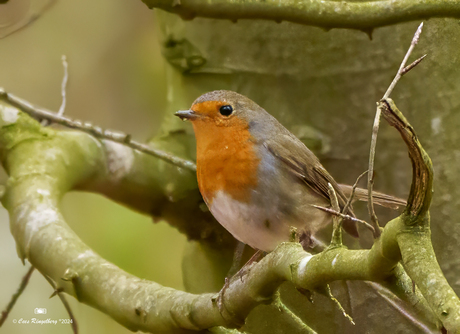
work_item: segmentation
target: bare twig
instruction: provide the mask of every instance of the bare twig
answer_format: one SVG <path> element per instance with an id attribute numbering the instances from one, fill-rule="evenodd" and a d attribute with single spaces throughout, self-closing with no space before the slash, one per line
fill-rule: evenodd
<path id="1" fill-rule="evenodd" d="M 64 289 L 60 288 L 58 288 L 55 282 L 48 276 L 44 275 L 45 278 L 50 284 L 53 287 L 54 291 L 50 298 L 55 297 L 53 296 L 58 295 L 65 308 L 68 313 L 71 324 L 72 329 L 74 334 L 78 334 L 78 325 L 68 302 L 63 294 Z"/>
<path id="2" fill-rule="evenodd" d="M 373 175 L 376 144 L 379 127 L 380 118 L 381 116 L 381 112 L 380 108 L 377 108 L 372 131 L 372 135 L 370 153 L 369 159 L 368 180 L 368 210 L 371 221 L 373 225 L 374 233 L 374 238 L 380 237 L 380 228 L 376 214 L 374 209 L 372 193 L 374 180 Z"/>
<path id="3" fill-rule="evenodd" d="M 347 212 L 353 200 L 357 186 L 362 177 L 367 173 L 369 172 L 367 170 L 360 175 L 359 175 L 354 184 L 352 187 L 352 190 L 349 198 L 347 202 L 342 211 L 342 213 L 343 213 Z"/>
<path id="4" fill-rule="evenodd" d="M 66 60 L 66 56 L 62 55 L 61 59 L 64 70 L 64 74 L 63 79 L 61 85 L 61 92 L 62 100 L 61 105 L 57 114 L 58 116 L 62 116 L 63 115 L 65 111 L 66 101 L 66 89 L 68 78 L 68 64 Z M 40 122 L 43 126 L 47 126 L 50 124 L 50 120 L 44 119 Z"/>
<path id="5" fill-rule="evenodd" d="M 2 313 L 0 319 L 0 327 L 2 326 L 18 299 L 21 295 L 25 289 L 33 272 L 35 268 L 31 266 L 24 277 L 23 277 L 20 285 L 17 291 L 12 297 L 6 308 Z"/>
<path id="6" fill-rule="evenodd" d="M 366 281 L 365 283 L 374 289 L 375 293 L 381 297 L 391 305 L 395 309 L 419 329 L 420 333 L 424 333 L 431 334 L 434 332 L 421 321 L 417 317 L 417 316 L 410 312 L 406 305 L 402 304 L 405 302 L 401 298 L 392 292 L 392 291 L 378 283 L 370 281 Z"/>
<path id="7" fill-rule="evenodd" d="M 293 312 L 282 302 L 279 291 L 278 290 L 275 294 L 274 302 L 273 304 L 277 307 L 279 311 L 284 313 L 285 314 L 291 319 L 292 319 L 296 326 L 303 330 L 301 331 L 306 334 L 316 334 L 317 332 L 312 329 L 300 318 Z"/>
<path id="8" fill-rule="evenodd" d="M 368 210 L 374 230 L 374 238 L 378 238 L 381 233 L 377 217 L 375 213 L 372 194 L 374 179 L 374 167 L 376 143 L 378 134 L 381 114 L 381 109 L 378 104 L 373 125 L 369 160 L 368 177 Z M 411 44 L 401 64 L 395 77 L 382 98 L 383 100 L 389 97 L 398 82 L 402 76 L 416 66 L 424 57 L 418 59 L 406 68 L 407 61 L 419 39 L 422 31 L 423 21 L 417 29 L 411 42 Z"/>
<path id="9" fill-rule="evenodd" d="M 71 326 L 74 334 L 78 334 L 78 325 L 75 318 L 70 306 L 67 301 L 64 295 L 60 292 L 58 292 L 58 295 L 66 310 L 68 312 L 69 318 L 71 322 Z"/>
<path id="10" fill-rule="evenodd" d="M 428 54 L 425 54 L 407 66 L 401 71 L 401 75 L 404 75 L 420 63 L 427 55 Z"/>
<path id="11" fill-rule="evenodd" d="M 331 242 L 331 246 L 338 247 L 338 246 L 342 246 L 342 227 L 343 217 L 335 215 L 333 217 L 333 229 Z M 340 212 L 340 208 L 337 197 L 336 193 L 333 186 L 329 183 L 328 184 L 328 190 L 329 196 L 331 200 L 332 209 L 337 212 Z"/>
<path id="12" fill-rule="evenodd" d="M 329 296 L 331 299 L 337 306 L 342 313 L 344 317 L 348 319 L 352 325 L 356 325 L 353 319 L 345 310 L 341 304 L 338 300 L 338 299 L 334 297 L 330 288 L 329 284 L 327 284 L 326 287 L 326 291 Z"/>
<path id="13" fill-rule="evenodd" d="M 407 61 L 416 45 L 418 42 L 422 31 L 423 25 L 423 21 L 418 27 L 415 33 L 411 42 L 411 44 L 401 64 L 395 77 L 385 93 L 382 99 L 384 99 L 388 98 L 391 94 L 394 88 L 400 79 L 404 74 L 403 71 L 406 65 Z"/>
<path id="14" fill-rule="evenodd" d="M 316 205 L 311 205 L 314 207 L 318 209 L 329 213 L 336 216 L 342 217 L 343 219 L 353 221 L 362 224 L 367 227 L 367 228 L 373 232 L 374 232 L 374 227 L 365 221 L 351 216 L 346 214 L 344 214 L 338 211 L 333 210 L 333 209 Z"/>
<path id="15" fill-rule="evenodd" d="M 100 139 L 104 139 L 116 142 L 127 146 L 139 151 L 159 158 L 174 165 L 191 171 L 196 172 L 196 166 L 194 162 L 180 158 L 162 150 L 155 149 L 147 145 L 131 140 L 131 135 L 118 132 L 114 132 L 100 128 L 89 123 L 85 123 L 62 116 L 45 109 L 36 107 L 26 101 L 7 92 L 0 88 L 0 99 L 5 101 L 33 117 L 40 119 L 45 119 L 51 122 L 82 131 Z"/>
<path id="16" fill-rule="evenodd" d="M 63 54 L 61 58 L 64 70 L 64 75 L 61 86 L 61 91 L 62 101 L 61 105 L 57 114 L 58 116 L 62 116 L 64 114 L 66 105 L 66 89 L 68 78 L 68 65 L 65 54 L 64 56 Z"/>

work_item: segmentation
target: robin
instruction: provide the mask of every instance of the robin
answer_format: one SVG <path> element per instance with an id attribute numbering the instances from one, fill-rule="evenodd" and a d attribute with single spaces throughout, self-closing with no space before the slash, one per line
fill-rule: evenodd
<path id="1" fill-rule="evenodd" d="M 346 197 L 337 183 L 321 164 L 316 156 L 297 138 L 261 107 L 248 98 L 236 92 L 221 90 L 207 93 L 199 97 L 189 109 L 175 112 L 179 118 L 192 121 L 197 144 L 197 176 L 199 188 L 204 200 L 215 218 L 238 240 L 256 249 L 268 252 L 273 250 L 279 243 L 289 240 L 292 226 L 299 231 L 313 236 L 327 225 L 331 220 L 331 215 L 312 206 L 316 205 L 326 207 L 330 206 L 328 182 L 334 187 L 341 207 L 346 204 Z M 343 224 L 345 231 L 358 238 L 356 223 L 346 220 Z M 354 215 L 350 208 L 347 214 Z"/>

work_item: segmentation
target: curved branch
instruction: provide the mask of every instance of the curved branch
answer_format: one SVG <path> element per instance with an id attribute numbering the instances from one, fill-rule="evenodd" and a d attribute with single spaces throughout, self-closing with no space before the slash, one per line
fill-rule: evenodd
<path id="1" fill-rule="evenodd" d="M 277 1 L 245 0 L 230 1 L 226 0 L 182 0 L 178 1 L 164 0 L 142 0 L 150 8 L 157 8 L 180 15 L 183 19 L 192 19 L 196 17 L 202 17 L 218 19 L 229 19 L 235 21 L 239 19 L 262 19 L 273 20 L 277 22 L 287 21 L 326 28 L 349 28 L 363 30 L 370 33 L 373 28 L 403 22 L 427 19 L 433 17 L 447 17 L 460 18 L 460 2 L 456 0 L 430 0 L 422 1 L 404 0 L 392 1 L 388 0 L 374 1 L 344 1 L 304 0 L 300 1 L 290 0 Z"/>
<path id="2" fill-rule="evenodd" d="M 416 135 L 414 130 L 402 113 L 397 108 L 392 99 L 386 98 L 379 103 L 378 107 L 382 109 L 383 115 L 389 124 L 395 127 L 400 133 L 408 148 L 413 170 L 413 176 L 411 188 L 405 211 L 409 215 L 413 218 L 407 224 L 418 223 L 426 226 L 425 217 L 431 204 L 433 189 L 433 169 L 431 160 L 421 145 Z"/>
<path id="3" fill-rule="evenodd" d="M 316 289 L 331 281 L 351 279 L 370 280 L 382 282 L 393 277 L 393 271 L 400 258 L 395 238 L 400 228 L 399 224 L 390 222 L 371 250 L 350 250 L 340 247 L 333 248 L 314 256 L 307 253 L 296 243 L 285 243 L 252 267 L 242 279 L 233 279 L 223 295 L 224 313 L 213 301 L 213 294 L 196 295 L 168 288 L 133 276 L 101 258 L 82 242 L 68 226 L 58 208 L 60 199 L 64 193 L 78 186 L 84 188 L 91 184 L 107 185 L 121 183 L 126 175 L 133 177 L 130 173 L 114 169 L 110 172 L 110 164 L 117 160 L 109 153 L 104 151 L 104 145 L 87 134 L 76 132 L 61 132 L 41 127 L 39 123 L 12 107 L 0 105 L 0 151 L 5 166 L 10 176 L 3 202 L 10 214 L 10 224 L 21 258 L 27 258 L 42 273 L 51 279 L 59 290 L 75 296 L 78 300 L 99 309 L 130 329 L 156 332 L 181 333 L 218 326 L 237 327 L 258 304 L 271 302 L 280 284 L 285 281 L 290 281 L 301 289 Z M 413 305 L 417 308 L 425 308 L 423 300 L 415 299 Z"/>
<path id="4" fill-rule="evenodd" d="M 430 158 L 421 145 L 412 127 L 390 98 L 386 98 L 379 103 L 384 118 L 399 131 L 408 148 L 410 158 L 412 163 L 413 177 L 410 194 L 406 208 L 402 215 L 395 220 L 402 226 L 396 237 L 402 257 L 403 266 L 408 274 L 419 289 L 438 318 L 449 332 L 458 332 L 460 328 L 460 300 L 448 283 L 437 261 L 431 242 L 429 207 L 431 203 L 433 188 L 433 168 Z"/>

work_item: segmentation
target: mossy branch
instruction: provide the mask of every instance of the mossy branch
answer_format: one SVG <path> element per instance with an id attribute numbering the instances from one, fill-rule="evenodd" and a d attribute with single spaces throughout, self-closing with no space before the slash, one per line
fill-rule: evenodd
<path id="1" fill-rule="evenodd" d="M 402 257 L 402 263 L 406 271 L 417 286 L 438 318 L 449 332 L 458 332 L 460 328 L 460 300 L 446 280 L 438 263 L 432 246 L 431 239 L 429 207 L 431 203 L 433 190 L 433 169 L 431 160 L 421 145 L 412 127 L 390 98 L 386 98 L 379 103 L 384 118 L 399 131 L 408 148 L 413 170 L 413 178 L 407 206 L 402 215 L 397 219 L 402 227 L 396 237 Z"/>
<path id="2" fill-rule="evenodd" d="M 425 225 L 428 223 L 425 219 L 431 204 L 433 189 L 433 169 L 431 160 L 421 145 L 416 135 L 414 130 L 402 113 L 397 108 L 392 99 L 387 98 L 379 102 L 378 106 L 382 111 L 383 116 L 388 123 L 396 128 L 400 133 L 408 148 L 409 156 L 412 164 L 413 176 L 409 197 L 404 213 L 405 220 L 408 225 L 416 224 Z"/>
<path id="3" fill-rule="evenodd" d="M 409 21 L 427 19 L 433 17 L 447 17 L 460 18 L 460 1 L 454 0 L 428 0 L 422 1 L 404 0 L 392 1 L 388 0 L 374 1 L 356 1 L 304 0 L 300 1 L 290 0 L 277 1 L 243 0 L 232 1 L 224 0 L 142 0 L 150 8 L 157 8 L 180 15 L 183 19 L 192 19 L 196 17 L 202 17 L 218 19 L 226 19 L 235 21 L 239 19 L 260 19 L 273 20 L 277 22 L 285 21 L 321 27 L 328 29 L 333 28 L 349 28 L 362 30 L 370 34 L 373 28 Z"/>

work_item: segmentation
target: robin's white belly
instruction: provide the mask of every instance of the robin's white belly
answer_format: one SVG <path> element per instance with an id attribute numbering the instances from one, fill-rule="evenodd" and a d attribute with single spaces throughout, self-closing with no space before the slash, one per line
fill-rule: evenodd
<path id="1" fill-rule="evenodd" d="M 256 249 L 267 251 L 272 251 L 279 243 L 289 240 L 290 230 L 289 223 L 282 221 L 278 215 L 276 207 L 267 208 L 263 208 L 238 201 L 225 194 L 222 190 L 216 193 L 210 206 L 210 211 L 218 221 L 223 226 L 238 240 Z"/>

